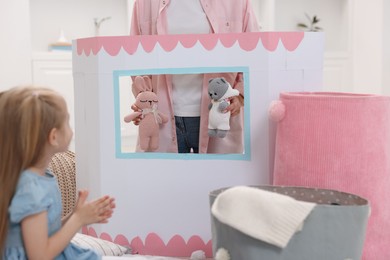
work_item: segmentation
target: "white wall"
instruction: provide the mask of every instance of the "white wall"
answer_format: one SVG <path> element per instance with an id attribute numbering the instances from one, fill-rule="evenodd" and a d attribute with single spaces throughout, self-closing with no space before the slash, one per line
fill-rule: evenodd
<path id="1" fill-rule="evenodd" d="M 297 26 L 298 23 L 302 23 L 309 24 L 309 20 L 306 18 L 305 13 L 312 17 L 315 15 L 320 20 L 317 26 L 322 27 L 325 34 L 325 48 L 326 52 L 340 52 L 347 51 L 348 47 L 348 37 L 347 32 L 348 28 L 347 24 L 348 6 L 348 0 L 293 0 L 295 1 L 287 0 L 279 0 L 275 2 L 275 31 L 295 31 L 300 29 Z"/>
<path id="2" fill-rule="evenodd" d="M 0 90 L 5 90 L 12 86 L 31 83 L 32 78 L 31 71 L 31 42 L 29 22 L 30 22 L 29 0 L 6 1 L 2 0 L 0 3 L 0 30 L 1 34 L 0 47 Z"/>
<path id="3" fill-rule="evenodd" d="M 112 18 L 102 23 L 100 29 L 100 36 L 128 35 L 129 31 L 128 19 L 127 0 L 116 0 L 114 1 L 108 0 L 35 0 L 31 2 L 31 19 L 32 45 L 33 51 L 47 51 L 49 44 L 57 41 L 61 29 L 63 29 L 68 40 L 95 36 L 94 18 L 100 19 L 106 17 Z"/>
<path id="4" fill-rule="evenodd" d="M 388 95 L 390 96 L 390 1 L 384 1 L 383 14 L 384 20 L 384 24 L 383 29 L 384 27 L 383 40 L 383 72 L 383 94 Z"/>
<path id="5" fill-rule="evenodd" d="M 383 8 L 385 0 L 373 0 L 369 1 L 353 1 L 352 4 L 353 11 L 352 42 L 352 64 L 353 92 L 380 94 L 382 93 L 383 67 L 383 53 L 384 49 L 383 42 L 383 35 L 385 31 L 383 24 Z"/>

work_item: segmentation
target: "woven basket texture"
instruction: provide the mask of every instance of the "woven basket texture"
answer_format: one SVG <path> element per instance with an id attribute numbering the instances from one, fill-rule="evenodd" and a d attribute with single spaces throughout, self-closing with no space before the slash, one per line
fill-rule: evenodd
<path id="1" fill-rule="evenodd" d="M 63 217 L 72 212 L 75 206 L 76 200 L 76 174 L 75 153 L 71 151 L 67 151 L 62 153 L 58 153 L 53 156 L 49 165 L 49 168 L 53 174 L 57 177 L 59 186 L 61 192 L 62 200 L 62 208 L 63 206 L 62 215 Z"/>

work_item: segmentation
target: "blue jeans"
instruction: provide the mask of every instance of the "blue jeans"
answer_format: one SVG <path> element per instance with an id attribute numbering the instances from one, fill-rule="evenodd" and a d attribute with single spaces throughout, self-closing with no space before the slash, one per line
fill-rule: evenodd
<path id="1" fill-rule="evenodd" d="M 175 116 L 176 131 L 178 146 L 178 153 L 190 153 L 192 148 L 192 153 L 199 153 L 199 137 L 200 121 L 200 117 L 181 117 Z"/>

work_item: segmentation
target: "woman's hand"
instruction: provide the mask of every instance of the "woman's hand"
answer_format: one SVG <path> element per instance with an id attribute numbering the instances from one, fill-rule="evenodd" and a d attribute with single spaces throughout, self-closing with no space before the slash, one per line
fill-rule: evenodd
<path id="1" fill-rule="evenodd" d="M 240 96 L 235 96 L 230 98 L 230 104 L 226 109 L 225 111 L 227 112 L 230 111 L 232 117 L 237 115 L 240 113 L 241 109 L 244 105 L 244 100 L 243 96 L 239 95 Z"/>
<path id="2" fill-rule="evenodd" d="M 142 114 L 140 115 L 134 119 L 133 120 L 133 124 L 135 125 L 139 125 L 142 119 L 143 119 L 143 115 Z M 135 112 L 142 112 L 142 110 L 138 108 L 134 103 L 131 107 L 131 109 Z"/>

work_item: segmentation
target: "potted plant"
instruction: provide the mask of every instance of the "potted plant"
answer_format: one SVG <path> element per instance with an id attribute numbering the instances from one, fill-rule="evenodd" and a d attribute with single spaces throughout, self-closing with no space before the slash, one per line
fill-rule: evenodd
<path id="1" fill-rule="evenodd" d="M 318 24 L 320 21 L 316 15 L 315 15 L 312 17 L 306 13 L 305 14 L 306 17 L 308 21 L 307 25 L 306 23 L 298 23 L 297 26 L 299 28 L 306 31 L 312 32 L 316 32 L 324 30 L 322 28 L 318 26 Z"/>

